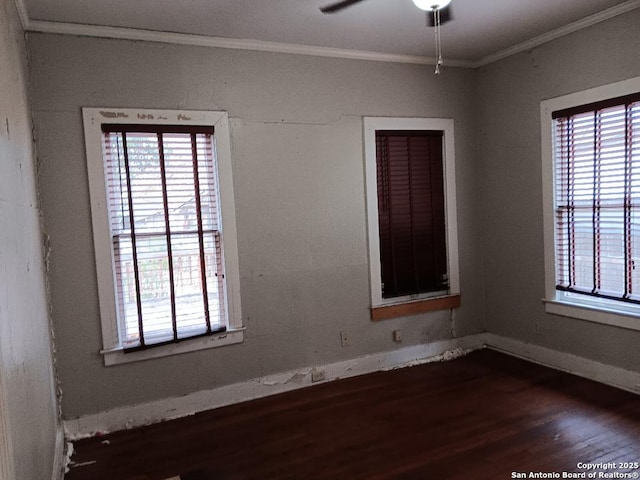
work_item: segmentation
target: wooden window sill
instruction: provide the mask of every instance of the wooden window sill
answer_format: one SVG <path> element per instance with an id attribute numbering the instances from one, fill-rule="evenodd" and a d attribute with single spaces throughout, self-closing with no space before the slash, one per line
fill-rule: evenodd
<path id="1" fill-rule="evenodd" d="M 440 297 L 386 306 L 371 307 L 371 317 L 372 321 L 377 321 L 400 317 L 415 315 L 422 313 L 433 311 L 450 309 L 459 307 L 461 303 L 460 295 L 448 295 L 450 296 Z"/>

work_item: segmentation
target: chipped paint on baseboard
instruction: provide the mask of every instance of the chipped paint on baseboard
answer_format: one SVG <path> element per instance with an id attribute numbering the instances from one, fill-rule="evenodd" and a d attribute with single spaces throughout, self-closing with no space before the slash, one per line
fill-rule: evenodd
<path id="1" fill-rule="evenodd" d="M 484 347 L 484 344 L 476 347 L 466 349 L 458 348 L 452 350 L 448 350 L 443 353 L 442 354 L 423 359 L 418 359 L 399 366 L 393 366 L 383 369 L 384 371 L 393 370 L 400 368 L 410 367 L 430 363 L 449 361 L 465 356 L 473 351 Z"/>
<path id="2" fill-rule="evenodd" d="M 65 421 L 67 439 L 72 440 L 105 434 L 114 431 L 138 427 L 166 420 L 189 416 L 200 412 L 267 396 L 312 386 L 311 372 L 315 369 L 321 369 L 325 371 L 326 382 L 376 372 L 416 365 L 429 362 L 452 360 L 484 346 L 487 335 L 483 333 L 464 337 L 411 346 L 334 363 L 297 369 L 207 390 L 200 391 L 179 397 L 171 398 L 120 408 Z"/>
<path id="3" fill-rule="evenodd" d="M 72 442 L 67 440 L 66 444 L 64 460 L 64 472 L 65 474 L 69 472 L 72 461 L 71 460 L 72 457 L 74 452 L 74 447 Z"/>
<path id="4" fill-rule="evenodd" d="M 92 461 L 80 462 L 81 463 L 70 462 L 70 468 L 75 468 L 85 466 L 92 465 L 97 463 L 97 461 L 93 460 Z"/>
<path id="5" fill-rule="evenodd" d="M 285 385 L 291 383 L 302 383 L 307 378 L 310 373 L 312 369 L 309 368 L 302 371 L 291 374 L 281 374 L 273 375 L 259 379 L 257 380 L 263 385 L 268 386 Z"/>

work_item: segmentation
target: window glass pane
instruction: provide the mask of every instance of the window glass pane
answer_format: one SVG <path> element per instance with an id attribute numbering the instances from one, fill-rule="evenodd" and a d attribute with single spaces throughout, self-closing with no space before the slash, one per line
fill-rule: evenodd
<path id="1" fill-rule="evenodd" d="M 204 135 L 197 135 L 197 142 L 198 173 L 201 196 L 202 214 L 202 222 L 204 230 L 218 230 L 218 225 L 217 193 L 216 190 L 214 158 L 211 138 Z"/>
<path id="2" fill-rule="evenodd" d="M 137 240 L 138 258 L 138 266 L 140 274 L 140 291 L 143 322 L 143 330 L 146 343 L 153 343 L 170 340 L 173 335 L 168 261 L 166 236 L 155 236 Z"/>
<path id="3" fill-rule="evenodd" d="M 625 292 L 625 249 L 624 226 L 624 210 L 620 208 L 601 209 L 600 216 L 599 247 L 600 251 L 600 284 L 599 291 L 604 294 L 608 295 L 623 296 Z"/>
<path id="4" fill-rule="evenodd" d="M 225 318 L 225 301 L 224 282 L 221 281 L 223 276 L 221 241 L 219 232 L 212 232 L 204 235 L 207 288 L 209 303 L 210 314 L 212 323 L 212 330 L 221 326 L 218 319 Z M 213 324 L 218 322 L 218 326 Z"/>
<path id="5" fill-rule="evenodd" d="M 429 292 L 447 291 L 448 287 L 445 220 L 443 159 L 442 154 L 442 133 L 426 131 L 377 131 L 376 137 L 378 212 L 383 299 Z"/>
<path id="6" fill-rule="evenodd" d="M 116 284 L 118 303 L 119 326 L 120 338 L 123 345 L 137 344 L 139 340 L 137 302 L 132 243 L 130 236 L 123 235 L 114 237 L 114 255 L 116 275 Z"/>
<path id="7" fill-rule="evenodd" d="M 196 335 L 206 332 L 206 322 L 205 309 L 202 285 L 202 273 L 199 249 L 199 239 L 197 233 L 172 235 L 172 241 L 175 288 L 176 294 L 176 306 L 178 331 L 180 336 Z"/>
<path id="8" fill-rule="evenodd" d="M 127 129 L 126 133 L 109 132 L 105 134 L 104 145 L 116 280 L 120 336 L 123 346 L 135 346 L 142 342 L 139 321 L 142 317 L 142 335 L 145 345 L 170 341 L 211 332 L 225 328 L 224 281 L 220 233 L 218 229 L 218 213 L 212 135 L 203 133 L 167 132 L 166 128 L 155 131 L 148 125 L 143 133 Z"/>
<path id="9" fill-rule="evenodd" d="M 554 121 L 555 141 L 554 149 L 556 216 L 556 263 L 558 288 L 576 293 L 563 294 L 563 298 L 573 298 L 580 293 L 626 302 L 638 300 L 635 290 L 637 274 L 634 269 L 635 258 L 638 252 L 637 206 L 640 199 L 640 183 L 636 172 L 638 159 L 636 151 L 640 136 L 640 126 L 636 116 L 637 105 L 622 104 L 613 106 L 609 103 L 600 109 L 558 118 Z"/>
<path id="10" fill-rule="evenodd" d="M 168 208 L 171 232 L 197 231 L 197 220 L 196 195 L 194 179 L 194 170 L 191 143 L 191 134 L 163 134 L 163 149 L 166 175 Z"/>
<path id="11" fill-rule="evenodd" d="M 164 232 L 165 228 L 164 208 L 158 142 L 157 135 L 144 133 L 127 133 L 125 138 L 128 155 L 132 208 L 136 234 L 155 232 Z"/>

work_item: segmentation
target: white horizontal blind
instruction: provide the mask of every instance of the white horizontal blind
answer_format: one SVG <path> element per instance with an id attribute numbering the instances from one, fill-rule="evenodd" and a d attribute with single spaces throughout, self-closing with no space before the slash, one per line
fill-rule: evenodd
<path id="1" fill-rule="evenodd" d="M 120 341 L 125 349 L 138 349 L 225 330 L 226 325 L 224 281 L 213 136 L 213 127 L 195 127 L 156 125 L 107 125 L 103 126 L 109 215 L 112 237 Z"/>
<path id="2" fill-rule="evenodd" d="M 640 94 L 590 105 L 554 112 L 554 146 L 556 217 L 556 290 L 631 303 L 640 303 L 640 264 L 636 267 L 640 252 Z"/>

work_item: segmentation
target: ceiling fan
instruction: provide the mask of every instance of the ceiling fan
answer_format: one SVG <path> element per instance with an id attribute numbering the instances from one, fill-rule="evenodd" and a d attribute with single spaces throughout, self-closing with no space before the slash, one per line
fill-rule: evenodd
<path id="1" fill-rule="evenodd" d="M 440 24 L 444 24 L 453 19 L 450 6 L 451 0 L 413 0 L 413 3 L 420 9 L 428 12 L 427 17 L 428 26 L 432 27 L 436 27 L 436 19 L 434 15 L 429 15 L 429 13 L 439 12 L 440 18 Z M 320 7 L 320 11 L 325 14 L 336 13 L 353 5 L 360 3 L 365 0 L 342 0 L 331 4 Z"/>
<path id="2" fill-rule="evenodd" d="M 438 75 L 443 62 L 441 51 L 440 26 L 445 23 L 453 19 L 450 6 L 451 0 L 412 0 L 415 5 L 420 9 L 426 11 L 427 26 L 431 27 L 435 27 L 436 49 L 436 53 L 437 57 L 436 61 L 435 74 Z M 322 7 L 321 6 L 320 11 L 325 14 L 335 13 L 365 0 L 342 0 Z"/>

